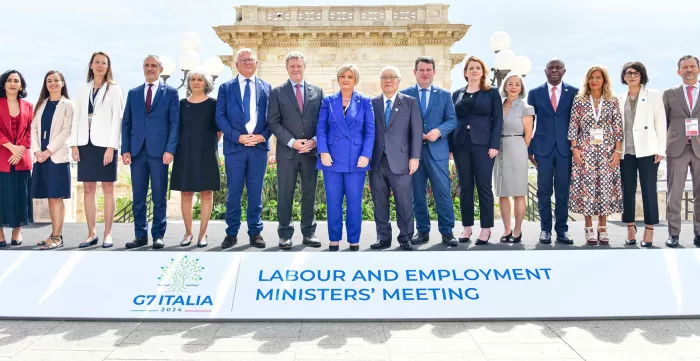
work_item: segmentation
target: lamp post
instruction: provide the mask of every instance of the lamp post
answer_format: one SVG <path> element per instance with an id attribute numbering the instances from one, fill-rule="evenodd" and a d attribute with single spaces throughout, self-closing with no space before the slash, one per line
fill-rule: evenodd
<path id="1" fill-rule="evenodd" d="M 181 37 L 180 43 L 182 50 L 178 58 L 183 75 L 181 83 L 177 88 L 178 90 L 185 86 L 186 80 L 189 72 L 194 69 L 200 67 L 200 57 L 199 52 L 201 41 L 198 35 L 189 31 Z M 204 73 L 209 74 L 215 82 L 225 66 L 219 57 L 215 56 L 206 59 L 202 65 Z M 160 58 L 163 65 L 163 70 L 161 77 L 164 82 L 168 80 L 177 66 L 175 61 L 170 57 L 164 56 Z"/>
<path id="2" fill-rule="evenodd" d="M 490 70 L 493 72 L 493 77 L 491 85 L 500 87 L 504 79 L 508 73 L 513 72 L 522 75 L 523 77 L 527 75 L 532 68 L 532 64 L 529 58 L 523 55 L 517 56 L 513 51 L 509 49 L 511 42 L 510 36 L 505 32 L 495 32 L 490 39 L 490 45 L 492 49 L 496 54 L 494 58 L 495 67 Z"/>

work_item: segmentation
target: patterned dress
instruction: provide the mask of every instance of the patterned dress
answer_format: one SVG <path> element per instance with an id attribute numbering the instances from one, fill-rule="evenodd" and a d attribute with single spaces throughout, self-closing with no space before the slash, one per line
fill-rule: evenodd
<path id="1" fill-rule="evenodd" d="M 607 100 L 602 100 L 599 106 L 601 110 L 600 119 L 596 121 L 593 108 L 588 97 L 579 97 L 573 101 L 568 137 L 569 140 L 576 140 L 582 151 L 583 165 L 578 165 L 574 160 L 572 167 L 569 208 L 571 212 L 591 216 L 605 216 L 621 212 L 622 208 L 621 176 L 619 164 L 614 168 L 609 165 L 615 149 L 615 142 L 623 140 L 622 119 L 617 99 Z M 591 144 L 591 134 L 596 132 L 596 129 L 603 129 L 603 144 Z"/>

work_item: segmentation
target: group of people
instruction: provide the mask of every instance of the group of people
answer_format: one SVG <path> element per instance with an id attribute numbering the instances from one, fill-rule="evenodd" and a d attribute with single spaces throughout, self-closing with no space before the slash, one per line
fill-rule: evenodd
<path id="1" fill-rule="evenodd" d="M 678 246 L 680 227 L 680 204 L 689 165 L 693 173 L 694 194 L 700 194 L 700 141 L 698 137 L 698 58 L 684 55 L 677 63 L 683 84 L 662 93 L 645 87 L 649 80 L 645 66 L 635 61 L 623 65 L 620 78 L 629 90 L 615 97 L 609 72 L 601 65 L 589 68 L 581 90 L 562 81 L 567 69 L 560 59 L 549 60 L 545 69 L 547 83 L 528 91 L 520 74 L 507 74 L 500 90 L 489 85 L 488 67 L 474 55 L 466 60 L 464 70 L 466 86 L 452 93 L 433 84 L 437 66 L 430 56 L 417 57 L 413 71 L 416 84 L 402 90 L 400 69 L 386 65 L 378 75 L 382 94 L 371 98 L 355 90 L 361 72 L 355 64 L 342 65 L 337 73 L 338 93 L 326 96 L 321 88 L 305 80 L 306 61 L 302 53 L 290 52 L 285 59 L 289 80 L 274 88 L 256 75 L 259 60 L 252 49 L 240 49 L 236 55 L 237 76 L 219 87 L 217 99 L 209 97 L 214 85 L 211 76 L 195 69 L 187 74 L 188 97 L 180 101 L 177 90 L 160 81 L 162 64 L 157 56 L 148 54 L 143 63 L 144 83 L 125 94 L 114 80 L 110 58 L 104 51 L 91 55 L 86 84 L 80 86 L 76 100 L 70 101 L 64 75 L 54 69 L 46 74 L 36 106 L 26 101 L 26 83 L 20 72 L 11 69 L 0 76 L 0 205 L 0 226 L 13 228 L 11 245 L 21 245 L 21 227 L 32 221 L 31 198 L 48 198 L 53 232 L 38 244 L 42 250 L 62 247 L 63 199 L 70 198 L 70 158 L 78 163 L 78 181 L 83 182 L 88 235 L 80 248 L 98 245 L 96 226 L 96 186 L 100 181 L 104 194 L 105 228 L 101 247 L 112 247 L 111 227 L 116 205 L 114 193 L 119 148 L 122 162 L 131 168 L 135 238 L 126 248 L 148 246 L 147 199 L 149 188 L 153 205 L 152 248 L 164 248 L 169 165 L 173 163 L 169 189 L 182 191 L 182 210 L 186 231 L 180 246 L 195 243 L 192 225 L 193 193 L 201 192 L 201 222 L 195 245 L 207 247 L 207 227 L 213 206 L 213 191 L 221 189 L 217 145 L 223 136 L 227 192 L 226 235 L 220 246 L 225 249 L 237 244 L 241 220 L 241 197 L 246 186 L 249 245 L 263 249 L 262 194 L 271 135 L 276 137 L 279 248 L 290 249 L 293 245 L 292 209 L 296 185 L 300 177 L 302 245 L 320 247 L 314 216 L 319 169 L 323 175 L 326 195 L 330 251 L 339 251 L 345 215 L 345 237 L 351 251 L 359 250 L 362 215 L 362 195 L 368 171 L 378 239 L 371 249 L 391 248 L 390 195 L 394 196 L 400 249 L 407 250 L 429 241 L 431 224 L 427 201 L 428 182 L 433 194 L 443 244 L 450 246 L 471 242 L 475 215 L 474 188 L 479 198 L 480 231 L 475 244 L 489 244 L 494 223 L 494 187 L 505 226 L 500 242 L 521 243 L 528 181 L 528 159 L 536 168 L 542 243 L 552 243 L 552 192 L 556 202 L 554 211 L 556 242 L 574 244 L 567 227 L 568 211 L 584 215 L 586 245 L 608 245 L 607 216 L 619 212 L 628 226 L 627 244 L 636 244 L 635 199 L 638 177 L 641 186 L 645 228 L 641 247 L 653 245 L 654 225 L 659 223 L 656 183 L 659 162 L 668 155 L 668 247 Z M 454 159 L 458 177 L 462 232 L 456 239 L 452 232 L 455 221 L 449 170 L 449 159 Z M 700 246 L 700 202 L 696 202 L 694 216 L 695 245 Z M 0 248 L 7 244 L 0 228 Z M 597 230 L 593 230 L 593 216 L 598 218 Z"/>

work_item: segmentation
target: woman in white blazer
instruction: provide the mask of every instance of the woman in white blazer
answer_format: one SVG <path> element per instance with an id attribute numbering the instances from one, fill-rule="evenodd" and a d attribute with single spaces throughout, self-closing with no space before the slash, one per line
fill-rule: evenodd
<path id="1" fill-rule="evenodd" d="M 124 108 L 123 90 L 114 82 L 110 58 L 105 52 L 94 52 L 90 60 L 87 78 L 88 83 L 82 85 L 75 100 L 76 106 L 71 139 L 72 157 L 78 164 L 78 181 L 84 182 L 84 206 L 88 229 L 88 238 L 78 246 L 83 248 L 95 245 L 99 242 L 96 229 L 96 217 L 97 211 L 96 196 L 97 182 L 101 182 L 104 199 L 104 219 L 105 227 L 102 247 L 107 248 L 113 245 L 111 231 L 116 205 L 114 185 L 117 179 L 117 154 L 120 144 L 122 119 Z"/>
<path id="2" fill-rule="evenodd" d="M 621 173 L 623 193 L 623 208 L 622 221 L 627 223 L 628 230 L 627 245 L 636 245 L 636 227 L 634 223 L 636 207 L 635 202 L 638 174 L 641 188 L 645 229 L 641 247 L 648 247 L 652 246 L 654 235 L 654 225 L 659 223 L 659 215 L 657 195 L 657 174 L 659 163 L 666 155 L 666 117 L 661 92 L 645 87 L 649 80 L 645 66 L 639 62 L 629 62 L 623 66 L 621 76 L 622 83 L 628 86 L 628 90 L 619 96 L 620 110 L 623 116 L 623 123 L 624 139 L 622 147 L 624 156 L 621 162 Z"/>
<path id="3" fill-rule="evenodd" d="M 31 126 L 31 150 L 34 157 L 34 161 L 30 195 L 35 199 L 48 199 L 49 210 L 52 226 L 52 233 L 48 238 L 39 242 L 41 250 L 55 249 L 63 246 L 62 230 L 65 213 L 63 200 L 71 197 L 70 159 L 68 145 L 75 106 L 68 98 L 68 91 L 63 74 L 55 70 L 46 73 Z"/>

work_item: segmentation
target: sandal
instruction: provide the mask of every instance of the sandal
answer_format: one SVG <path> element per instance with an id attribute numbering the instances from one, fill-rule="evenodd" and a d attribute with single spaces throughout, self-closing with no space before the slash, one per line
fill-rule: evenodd
<path id="1" fill-rule="evenodd" d="M 584 227 L 585 234 L 586 244 L 589 245 L 593 246 L 598 245 L 598 240 L 597 240 L 594 232 L 593 227 Z"/>
<path id="2" fill-rule="evenodd" d="M 641 241 L 640 246 L 643 247 L 647 248 L 652 246 L 653 244 L 653 232 L 654 230 L 653 225 L 650 229 L 648 226 L 645 226 L 645 230 L 648 230 L 652 231 L 652 242 L 646 242 L 643 240 Z"/>
<path id="3" fill-rule="evenodd" d="M 601 245 L 609 245 L 609 236 L 607 232 L 607 227 L 600 227 L 599 225 L 598 230 L 598 243 Z M 602 228 L 605 231 L 601 231 Z"/>
<path id="4" fill-rule="evenodd" d="M 43 246 L 47 245 L 47 241 L 51 239 L 51 234 L 44 240 L 42 240 L 36 243 L 38 244 L 35 245 L 39 246 Z"/>
<path id="5" fill-rule="evenodd" d="M 509 243 L 509 242 L 513 235 L 513 234 L 512 230 L 509 234 L 505 235 L 504 235 L 500 238 L 500 242 L 503 243 Z"/>
<path id="6" fill-rule="evenodd" d="M 59 237 L 61 236 L 53 236 L 53 235 L 49 238 L 51 239 L 51 243 L 46 242 L 48 243 L 45 245 L 40 247 L 39 249 L 42 250 L 51 250 L 63 247 L 63 240 Z"/>
<path id="7" fill-rule="evenodd" d="M 634 239 L 631 239 L 625 240 L 625 244 L 628 245 L 635 245 L 636 243 L 636 239 L 632 238 Z M 627 225 L 628 228 L 633 227 L 636 235 L 637 229 L 636 225 Z"/>

